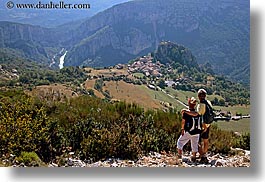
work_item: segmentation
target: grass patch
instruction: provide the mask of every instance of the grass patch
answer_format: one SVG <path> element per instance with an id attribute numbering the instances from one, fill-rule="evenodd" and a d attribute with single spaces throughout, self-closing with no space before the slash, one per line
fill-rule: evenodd
<path id="1" fill-rule="evenodd" d="M 171 95 L 175 97 L 181 101 L 185 103 L 187 103 L 187 101 L 189 97 L 193 97 L 197 98 L 197 93 L 196 93 L 189 91 L 185 91 L 175 90 L 171 88 L 167 87 L 165 90 Z"/>
<path id="2" fill-rule="evenodd" d="M 231 120 L 229 122 L 223 121 L 214 122 L 218 127 L 219 128 L 222 130 L 237 132 L 241 133 L 242 134 L 246 132 L 250 132 L 250 118 L 244 118 L 237 121 Z"/>
<path id="3" fill-rule="evenodd" d="M 142 73 L 133 73 L 133 76 L 137 78 L 144 78 L 145 75 Z"/>
<path id="4" fill-rule="evenodd" d="M 167 87 L 165 90 L 170 94 L 173 96 L 177 97 L 179 100 L 185 103 L 186 103 L 188 98 L 190 97 L 194 97 L 198 100 L 197 92 L 187 91 L 177 90 Z M 211 101 L 215 99 L 213 98 L 217 98 L 218 100 L 223 99 L 221 96 L 217 95 L 207 95 L 207 99 Z"/>
<path id="5" fill-rule="evenodd" d="M 148 88 L 144 85 L 142 85 L 140 86 L 143 91 L 149 94 L 152 99 L 165 102 L 171 103 L 173 107 L 177 109 L 177 110 L 181 110 L 184 106 L 179 103 L 174 99 L 169 96 L 163 92 L 162 91 L 154 90 Z"/>
<path id="6" fill-rule="evenodd" d="M 146 86 L 140 85 L 135 85 L 127 83 L 123 81 L 113 82 L 115 81 L 108 81 L 110 82 L 105 82 L 105 87 L 104 85 L 103 90 L 107 90 L 109 91 L 112 98 L 115 99 L 129 103 L 134 103 L 138 104 L 146 109 L 159 109 L 162 107 L 161 106 L 158 101 L 151 97 L 148 91 L 149 90 L 151 90 L 147 88 L 145 89 L 141 89 L 145 87 Z"/>
<path id="7" fill-rule="evenodd" d="M 245 105 L 241 106 L 232 106 L 224 107 L 218 106 L 214 106 L 214 109 L 218 110 L 222 109 L 220 110 L 230 111 L 232 115 L 236 115 L 236 113 L 241 113 L 242 115 L 246 115 L 250 114 L 250 105 L 245 106 Z"/>

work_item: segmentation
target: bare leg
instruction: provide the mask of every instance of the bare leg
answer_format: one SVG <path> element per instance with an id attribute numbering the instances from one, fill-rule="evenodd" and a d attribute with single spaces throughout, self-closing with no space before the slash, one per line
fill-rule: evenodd
<path id="1" fill-rule="evenodd" d="M 200 156 L 200 157 L 204 155 L 204 146 L 202 146 L 202 142 L 200 142 L 198 148 Z"/>
<path id="2" fill-rule="evenodd" d="M 208 164 L 209 161 L 208 160 L 206 156 L 207 151 L 208 153 L 208 148 L 209 142 L 208 144 L 208 139 L 203 139 L 203 146 L 200 147 L 199 150 L 201 160 L 200 161 L 201 163 Z"/>
<path id="3" fill-rule="evenodd" d="M 180 149 L 178 149 L 178 156 L 182 156 L 182 150 Z"/>
<path id="4" fill-rule="evenodd" d="M 204 145 L 203 149 L 204 147 L 203 152 L 205 155 L 208 151 L 208 148 L 209 144 L 208 139 L 204 139 L 203 141 Z"/>

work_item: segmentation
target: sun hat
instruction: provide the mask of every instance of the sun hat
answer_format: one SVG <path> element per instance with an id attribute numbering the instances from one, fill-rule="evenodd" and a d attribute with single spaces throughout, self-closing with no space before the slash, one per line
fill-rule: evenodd
<path id="1" fill-rule="evenodd" d="M 198 94 L 207 94 L 206 90 L 204 89 L 199 89 L 198 92 Z"/>
<path id="2" fill-rule="evenodd" d="M 194 97 L 192 97 L 188 99 L 188 103 L 191 104 L 195 105 L 197 101 Z"/>

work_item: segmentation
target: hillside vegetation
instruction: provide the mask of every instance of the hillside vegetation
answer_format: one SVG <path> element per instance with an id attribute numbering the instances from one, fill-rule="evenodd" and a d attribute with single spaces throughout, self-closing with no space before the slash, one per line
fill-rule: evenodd
<path id="1" fill-rule="evenodd" d="M 140 155 L 148 153 L 150 151 L 167 151 L 176 152 L 176 142 L 180 133 L 181 115 L 175 111 L 167 112 L 150 110 L 144 111 L 144 109 L 135 104 L 128 104 L 121 102 L 114 104 L 109 103 L 95 97 L 87 96 L 82 96 L 70 99 L 64 102 L 52 101 L 54 102 L 45 102 L 33 97 L 29 97 L 20 91 L 8 90 L 1 90 L 0 101 L 1 106 L 0 117 L 1 139 L 0 137 L 1 156 L 14 155 L 18 157 L 24 154 L 22 152 L 35 152 L 45 164 L 55 160 L 63 160 L 63 156 L 68 152 L 72 151 L 78 154 L 81 159 L 89 159 L 94 161 L 110 157 L 114 157 L 126 159 L 137 159 Z M 231 147 L 241 147 L 249 150 L 249 143 L 243 143 L 240 141 L 245 141 L 245 134 L 241 137 L 230 131 L 223 131 L 213 126 L 211 134 L 210 151 L 225 153 L 229 153 Z"/>

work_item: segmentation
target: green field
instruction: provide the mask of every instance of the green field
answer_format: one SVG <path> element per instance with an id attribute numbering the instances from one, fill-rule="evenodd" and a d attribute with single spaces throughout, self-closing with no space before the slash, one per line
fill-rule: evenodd
<path id="1" fill-rule="evenodd" d="M 214 106 L 214 109 L 219 110 L 230 111 L 232 115 L 236 115 L 236 113 L 241 113 L 242 115 L 246 115 L 250 114 L 250 106 L 246 106 L 244 105 L 242 106 L 232 106 L 224 107 L 218 106 Z"/>
<path id="2" fill-rule="evenodd" d="M 143 78 L 145 75 L 142 73 L 133 73 L 133 76 L 139 78 Z"/>
<path id="3" fill-rule="evenodd" d="M 150 97 L 151 97 L 156 100 L 170 103 L 175 108 L 180 111 L 184 106 L 178 102 L 177 101 L 166 94 L 164 92 L 160 91 L 157 90 L 157 91 L 147 88 L 145 85 L 141 85 L 141 87 L 143 90 L 144 91 L 150 95 Z M 184 94 L 181 94 L 183 98 L 184 96 L 185 98 Z M 188 103 L 186 102 L 184 101 L 184 103 Z M 184 98 L 183 100 L 185 100 Z"/>
<path id="4" fill-rule="evenodd" d="M 219 127 L 217 128 L 219 128 L 223 130 L 232 131 L 241 133 L 241 134 L 246 132 L 250 132 L 250 118 L 244 118 L 237 121 L 231 120 L 229 122 L 225 121 L 219 121 L 212 123 L 215 124 Z"/>
<path id="5" fill-rule="evenodd" d="M 198 99 L 197 93 L 189 91 L 173 90 L 175 89 L 169 88 L 164 89 L 170 94 L 176 97 L 181 101 L 183 102 L 187 102 L 187 99 L 190 97 L 194 97 Z M 207 95 L 207 99 L 209 100 L 213 100 L 216 96 L 217 99 L 222 99 L 222 97 L 218 95 Z"/>
<path id="6" fill-rule="evenodd" d="M 250 132 L 250 118 L 245 118 L 237 121 L 232 120 L 228 121 L 230 122 L 224 121 L 213 122 L 221 129 L 224 130 L 228 130 L 241 133 L 248 132 Z M 163 92 L 161 91 L 157 91 L 150 89 L 145 86 L 142 85 L 141 88 L 146 92 L 153 98 L 157 100 L 167 102 L 172 104 L 177 110 L 181 110 L 184 106 L 180 104 L 174 99 L 173 99 Z M 230 111 L 232 115 L 236 115 L 236 113 L 241 113 L 242 115 L 246 115 L 250 114 L 250 106 L 246 106 L 244 105 L 242 106 L 227 106 L 229 107 L 214 106 L 214 109 L 219 110 L 226 111 Z M 171 88 L 166 88 L 167 93 L 168 93 L 177 98 L 181 101 L 185 103 L 187 103 L 188 96 L 189 97 L 193 97 L 197 98 L 197 93 L 196 93 L 189 91 L 184 91 L 174 90 Z M 217 97 L 219 100 L 221 97 L 217 95 L 210 95 L 208 96 L 209 101 L 215 97 Z"/>

